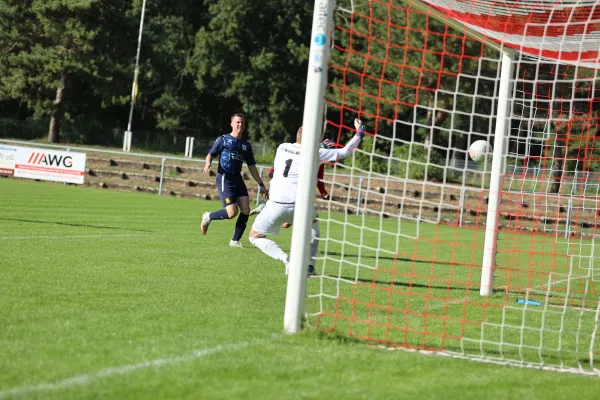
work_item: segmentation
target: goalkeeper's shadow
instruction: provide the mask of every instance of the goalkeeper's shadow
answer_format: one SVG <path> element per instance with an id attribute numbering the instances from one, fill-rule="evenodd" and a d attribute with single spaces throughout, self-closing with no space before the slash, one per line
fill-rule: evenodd
<path id="1" fill-rule="evenodd" d="M 431 264 L 431 260 L 423 260 L 407 258 L 403 257 L 381 256 L 377 256 L 361 254 L 360 257 L 365 258 L 385 260 L 393 261 L 406 262 L 413 262 L 418 263 Z M 359 258 L 358 254 L 343 253 L 331 251 L 326 252 L 322 251 L 319 253 L 326 256 L 330 255 L 333 256 L 342 256 L 346 257 Z"/>
<path id="2" fill-rule="evenodd" d="M 464 292 L 466 287 L 462 286 L 441 286 L 422 284 L 417 283 L 413 282 L 397 281 L 392 282 L 388 281 L 359 278 L 344 276 L 330 276 L 333 278 L 339 278 L 347 280 L 353 280 L 359 282 L 368 284 L 385 285 L 391 285 L 411 288 L 428 289 L 435 289 L 444 290 L 459 291 Z"/>
<path id="3" fill-rule="evenodd" d="M 468 290 L 474 290 L 479 291 L 479 286 L 474 287 L 457 282 L 443 286 L 439 285 L 433 285 L 425 279 L 417 275 L 413 276 L 399 273 L 395 277 L 394 282 L 374 279 L 370 278 L 362 278 L 333 275 L 326 275 L 335 278 L 339 278 L 349 280 L 353 280 L 363 283 L 373 283 L 377 285 L 391 285 L 412 288 L 416 288 L 428 290 L 435 289 L 446 291 L 447 290 L 458 292 L 464 292 Z M 397 265 L 403 263 L 409 264 L 414 263 L 431 266 L 432 260 L 422 260 L 403 257 L 381 256 L 365 255 L 361 253 L 360 258 L 365 258 L 390 261 L 394 261 Z M 524 291 L 518 290 L 508 290 L 504 287 L 494 289 L 493 298 L 500 298 L 507 294 L 516 295 L 522 295 Z M 320 256 L 335 256 L 347 258 L 359 259 L 359 255 L 355 254 L 335 252 L 329 251 L 325 252 L 321 251 Z M 442 262 L 436 262 L 440 267 L 450 265 Z M 405 281 L 398 280 L 402 276 L 406 277 Z M 426 282 L 421 284 L 417 281 Z M 438 279 L 442 279 L 441 275 Z"/>

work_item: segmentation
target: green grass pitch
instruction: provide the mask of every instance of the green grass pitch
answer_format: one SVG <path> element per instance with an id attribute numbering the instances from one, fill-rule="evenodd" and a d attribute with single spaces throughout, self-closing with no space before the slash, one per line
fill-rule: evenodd
<path id="1" fill-rule="evenodd" d="M 0 184 L 0 398 L 51 399 L 109 398 L 114 399 L 388 399 L 392 398 L 501 399 L 527 398 L 532 399 L 595 398 L 600 392 L 599 378 L 486 364 L 442 357 L 383 350 L 360 342 L 322 335 L 310 329 L 295 336 L 281 335 L 286 280 L 281 265 L 247 244 L 245 249 L 228 248 L 234 222 L 214 222 L 205 238 L 198 232 L 201 213 L 219 208 L 219 203 L 17 180 L 1 179 Z M 286 230 L 277 240 L 289 249 L 290 230 Z M 343 252 L 330 243 L 329 251 Z M 337 227 L 332 223 L 330 234 L 334 237 Z"/>

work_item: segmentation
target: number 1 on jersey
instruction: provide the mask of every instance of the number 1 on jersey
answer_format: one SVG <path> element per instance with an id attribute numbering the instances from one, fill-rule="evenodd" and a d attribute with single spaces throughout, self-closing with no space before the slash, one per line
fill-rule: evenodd
<path id="1" fill-rule="evenodd" d="M 283 177 L 288 177 L 289 171 L 291 167 L 293 160 L 294 159 L 289 159 L 285 161 L 286 166 L 283 173 Z"/>

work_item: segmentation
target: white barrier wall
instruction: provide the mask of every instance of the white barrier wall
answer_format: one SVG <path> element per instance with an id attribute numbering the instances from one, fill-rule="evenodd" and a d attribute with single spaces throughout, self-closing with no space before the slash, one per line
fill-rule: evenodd
<path id="1" fill-rule="evenodd" d="M 0 175 L 11 176 L 22 178 L 35 179 L 60 182 L 80 184 L 84 183 L 85 172 L 86 154 L 82 153 L 25 147 L 4 145 L 0 145 Z"/>
<path id="2" fill-rule="evenodd" d="M 14 146 L 4 145 L 0 145 L 0 176 L 13 176 L 14 172 L 15 158 L 18 147 Z"/>

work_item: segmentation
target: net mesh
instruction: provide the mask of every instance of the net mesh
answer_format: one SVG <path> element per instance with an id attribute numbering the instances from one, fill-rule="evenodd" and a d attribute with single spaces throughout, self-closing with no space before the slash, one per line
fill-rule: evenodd
<path id="1" fill-rule="evenodd" d="M 353 157 L 328 167 L 325 180 L 332 198 L 317 204 L 329 212 L 321 215 L 321 243 L 316 278 L 308 279 L 307 321 L 318 329 L 339 333 L 390 347 L 429 350 L 480 360 L 596 374 L 594 363 L 600 352 L 597 336 L 600 281 L 600 253 L 596 251 L 600 173 L 598 135 L 600 99 L 596 99 L 600 15 L 593 2 L 512 2 L 356 0 L 339 2 L 329 74 L 326 137 L 343 144 L 351 132 L 353 118 L 359 116 L 366 124 L 369 133 Z M 508 145 L 504 148 L 493 293 L 484 297 L 479 295 L 490 181 L 491 161 L 476 163 L 468 159 L 468 146 L 478 139 L 494 144 L 502 51 L 510 51 L 514 61 L 507 120 Z"/>

